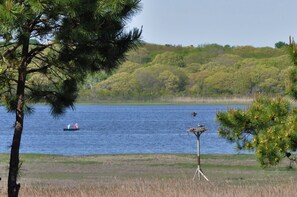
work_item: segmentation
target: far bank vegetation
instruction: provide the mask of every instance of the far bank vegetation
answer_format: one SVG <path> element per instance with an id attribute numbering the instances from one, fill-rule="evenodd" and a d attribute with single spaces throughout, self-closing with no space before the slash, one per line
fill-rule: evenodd
<path id="1" fill-rule="evenodd" d="M 252 98 L 257 93 L 261 93 L 267 95 L 285 95 L 285 91 L 287 84 L 287 77 L 291 68 L 292 63 L 287 51 L 286 46 L 279 48 L 273 48 L 267 47 L 261 48 L 257 48 L 250 46 L 242 46 L 232 47 L 228 45 L 223 46 L 214 44 L 187 47 L 167 45 L 166 46 L 150 44 L 144 44 L 135 50 L 131 51 L 127 54 L 127 60 L 116 70 L 109 74 L 105 73 L 96 74 L 88 77 L 80 92 L 80 101 L 87 101 L 118 100 L 150 100 L 163 98 Z"/>

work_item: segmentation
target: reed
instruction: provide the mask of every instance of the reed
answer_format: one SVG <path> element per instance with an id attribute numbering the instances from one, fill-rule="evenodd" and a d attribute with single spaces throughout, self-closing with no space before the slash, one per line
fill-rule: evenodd
<path id="1" fill-rule="evenodd" d="M 165 97 L 160 99 L 160 101 L 164 102 L 179 103 L 189 103 L 208 104 L 229 104 L 240 103 L 247 104 L 252 102 L 253 98 L 247 97 L 221 97 L 217 98 L 199 97 L 171 97 L 173 98 L 168 97 Z"/>
<path id="2" fill-rule="evenodd" d="M 134 180 L 129 180 L 125 181 L 115 180 L 107 184 L 95 185 L 80 185 L 75 187 L 67 185 L 51 186 L 53 185 L 25 185 L 21 190 L 20 197 L 38 197 L 42 196 L 53 197 L 92 197 L 96 196 L 113 197 L 197 197 L 197 196 L 201 197 L 205 196 L 210 197 L 225 197 L 240 196 L 242 197 L 259 196 L 263 197 L 296 196 L 297 189 L 294 182 L 290 181 L 276 185 L 249 186 L 247 185 L 230 185 L 227 183 L 219 183 L 212 184 L 205 182 L 195 182 L 188 180 L 153 180 L 138 179 Z M 7 196 L 3 188 L 1 188 L 1 196 Z"/>

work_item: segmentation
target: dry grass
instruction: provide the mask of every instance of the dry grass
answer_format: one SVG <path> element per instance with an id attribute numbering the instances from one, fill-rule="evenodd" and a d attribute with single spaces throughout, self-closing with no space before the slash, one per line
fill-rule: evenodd
<path id="1" fill-rule="evenodd" d="M 108 184 L 94 185 L 80 185 L 75 187 L 71 186 L 33 185 L 24 185 L 19 196 L 28 197 L 39 197 L 43 196 L 52 197 L 91 197 L 98 196 L 115 197 L 159 197 L 195 197 L 199 196 L 216 197 L 230 197 L 234 196 L 247 197 L 254 196 L 271 197 L 275 196 L 276 197 L 296 196 L 297 190 L 295 182 L 282 183 L 278 185 L 254 186 L 239 185 L 237 186 L 227 184 L 229 183 L 221 184 L 212 184 L 204 182 L 194 182 L 190 180 L 148 180 L 141 179 L 137 180 L 122 181 L 116 180 Z M 7 196 L 3 189 L 1 189 L 1 196 Z"/>
<path id="2" fill-rule="evenodd" d="M 205 104 L 212 103 L 233 103 L 231 104 L 238 103 L 251 103 L 253 99 L 254 98 L 246 97 L 229 97 L 223 98 L 225 97 L 217 98 L 212 98 L 194 97 L 173 97 L 171 98 L 161 98 L 160 101 L 164 102 L 183 103 L 207 103 Z"/>
<path id="3" fill-rule="evenodd" d="M 218 98 L 204 97 L 188 97 L 184 96 L 178 97 L 173 97 L 170 96 L 166 97 L 161 97 L 152 99 L 138 100 L 110 100 L 100 100 L 100 103 L 108 103 L 108 104 L 112 103 L 123 104 L 123 103 L 128 104 L 140 104 L 138 103 L 145 104 L 178 104 L 229 104 L 249 104 L 253 101 L 253 97 L 222 97 Z M 83 101 L 83 100 L 80 102 L 85 103 L 98 103 L 98 99 L 97 101 Z"/>
<path id="4" fill-rule="evenodd" d="M 199 180 L 191 181 L 195 171 L 195 155 L 107 155 L 76 157 L 71 157 L 40 155 L 25 155 L 23 158 L 24 162 L 20 181 L 22 185 L 20 193 L 21 197 L 38 197 L 42 196 L 53 197 L 94 197 L 98 196 L 117 197 L 143 197 L 160 196 L 189 197 L 193 196 L 222 197 L 239 196 L 243 197 L 248 196 L 296 196 L 297 192 L 296 182 L 297 175 L 295 170 L 288 170 L 285 163 L 278 167 L 266 170 L 260 168 L 252 155 L 202 155 L 203 170 L 206 175 L 211 181 Z M 1 175 L 4 179 L 0 184 L 0 196 L 6 196 L 5 173 L 5 163 L 7 159 L 7 155 L 0 155 L 0 162 Z"/>

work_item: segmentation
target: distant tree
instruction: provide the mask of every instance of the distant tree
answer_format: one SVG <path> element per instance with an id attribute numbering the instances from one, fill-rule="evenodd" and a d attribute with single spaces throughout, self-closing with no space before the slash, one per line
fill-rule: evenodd
<path id="1" fill-rule="evenodd" d="M 281 50 L 275 50 L 274 48 L 268 47 L 257 48 L 250 46 L 244 46 L 242 47 L 237 47 L 232 50 L 232 54 L 233 53 L 241 57 L 246 58 L 261 58 L 276 57 L 283 53 L 283 51 Z"/>
<path id="2" fill-rule="evenodd" d="M 210 44 L 208 45 L 201 45 L 194 49 L 192 53 L 187 54 L 186 52 L 184 57 L 183 60 L 185 64 L 185 65 L 193 63 L 206 63 L 210 62 L 212 58 L 216 57 L 225 53 L 225 51 L 224 47 L 216 44 Z"/>
<path id="3" fill-rule="evenodd" d="M 109 93 L 109 97 L 110 96 L 114 98 L 125 99 L 133 97 L 134 92 L 136 92 L 138 88 L 137 87 L 136 81 L 134 77 L 129 73 L 125 72 L 121 72 L 113 75 L 106 80 L 101 83 L 99 83 L 97 87 L 99 92 L 106 91 L 106 89 Z"/>
<path id="4" fill-rule="evenodd" d="M 127 61 L 121 65 L 116 71 L 118 73 L 123 72 L 132 73 L 136 70 L 142 67 L 141 66 L 141 65 L 137 63 L 129 62 L 131 61 Z"/>
<path id="5" fill-rule="evenodd" d="M 144 96 L 149 97 L 153 97 L 159 93 L 160 89 L 160 83 L 158 79 L 158 76 L 154 73 L 152 69 L 148 68 L 140 68 L 135 71 L 135 76 L 136 82 L 140 88 L 143 93 Z"/>
<path id="6" fill-rule="evenodd" d="M 135 50 L 132 50 L 127 53 L 127 61 L 118 68 L 114 73 L 115 74 L 122 72 L 130 73 L 132 79 L 136 79 L 137 83 L 141 88 L 135 90 L 142 100 L 146 96 L 166 96 L 167 93 L 173 96 L 185 95 L 190 96 L 219 97 L 222 96 L 253 96 L 259 92 L 268 95 L 275 94 L 284 95 L 286 86 L 289 84 L 288 74 L 291 69 L 292 62 L 286 50 L 281 50 L 269 47 L 262 48 L 248 47 L 223 47 L 219 45 L 204 45 L 197 47 L 182 47 L 147 44 L 144 44 Z M 159 76 L 164 70 L 167 70 L 179 78 L 178 89 L 173 91 L 165 91 Z M 85 95 L 93 95 L 93 99 L 98 99 L 103 98 L 94 91 L 84 89 Z M 109 95 L 113 91 L 105 89 L 104 91 L 100 91 L 100 95 Z M 85 99 L 82 94 L 80 99 Z"/>
<path id="7" fill-rule="evenodd" d="M 287 46 L 288 46 L 288 44 L 284 42 L 280 41 L 276 43 L 275 44 L 275 48 L 281 48 Z"/>
<path id="8" fill-rule="evenodd" d="M 127 53 L 127 59 L 132 62 L 142 64 L 147 63 L 151 61 L 149 54 L 149 52 L 145 47 L 141 47 L 136 50 L 132 50 Z"/>
<path id="9" fill-rule="evenodd" d="M 159 77 L 158 77 L 161 83 L 160 84 L 166 92 L 170 93 L 175 92 L 177 92 L 179 89 L 179 78 L 171 72 L 167 70 L 166 70 L 159 74 Z"/>
<path id="10" fill-rule="evenodd" d="M 175 66 L 181 67 L 185 67 L 185 64 L 182 56 L 172 52 L 167 52 L 157 55 L 153 61 L 153 64 L 161 64 Z"/>
<path id="11" fill-rule="evenodd" d="M 231 89 L 231 86 L 233 82 L 232 73 L 225 72 L 223 71 L 219 71 L 205 79 L 205 85 L 206 85 L 211 88 L 212 93 L 216 94 L 225 95 L 232 95 L 233 93 Z"/>
<path id="12" fill-rule="evenodd" d="M 16 118 L 14 126 L 14 133 L 11 148 L 8 181 L 8 196 L 13 197 L 18 196 L 20 186 L 17 182 L 19 167 L 19 152 L 24 124 L 24 111 L 29 108 L 28 103 L 43 101 L 51 105 L 53 115 L 64 113 L 65 108 L 72 107 L 77 97 L 78 85 L 84 80 L 88 73 L 104 70 L 108 72 L 117 67 L 125 58 L 125 53 L 139 42 L 141 31 L 135 28 L 131 31 L 125 31 L 126 22 L 139 10 L 140 0 L 53 0 L 49 1 L 19 0 L 0 0 L 0 93 L 8 111 L 15 112 Z M 40 80 L 31 80 L 35 78 Z"/>

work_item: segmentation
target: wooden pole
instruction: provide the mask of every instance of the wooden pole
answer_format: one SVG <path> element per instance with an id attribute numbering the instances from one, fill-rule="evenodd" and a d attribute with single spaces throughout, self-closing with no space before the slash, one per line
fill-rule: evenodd
<path id="1" fill-rule="evenodd" d="M 200 138 L 201 132 L 195 132 L 194 134 L 196 135 L 197 139 L 197 168 L 194 175 L 193 180 L 194 182 L 196 175 L 197 175 L 199 179 L 200 181 L 201 179 L 201 175 L 208 181 L 209 181 L 207 177 L 206 177 L 202 171 L 200 164 Z"/>
<path id="2" fill-rule="evenodd" d="M 201 180 L 201 176 L 199 172 L 200 170 L 200 133 L 198 132 L 196 132 L 194 133 L 197 138 L 196 142 L 197 144 L 197 168 L 194 175 L 193 179 L 194 181 L 197 174 L 200 181 Z"/>

